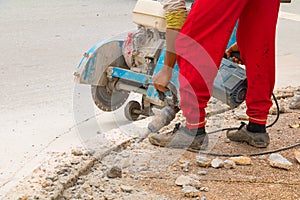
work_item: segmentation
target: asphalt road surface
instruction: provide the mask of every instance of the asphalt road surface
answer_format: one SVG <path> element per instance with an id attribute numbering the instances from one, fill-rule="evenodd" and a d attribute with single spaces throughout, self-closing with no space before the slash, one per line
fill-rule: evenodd
<path id="1" fill-rule="evenodd" d="M 101 131 L 106 131 L 130 123 L 124 118 L 122 109 L 112 113 L 104 113 L 94 108 L 91 98 L 89 86 L 73 84 L 73 74 L 84 52 L 100 41 L 109 38 L 136 27 L 131 20 L 131 12 L 137 0 L 70 0 L 60 1 L 56 0 L 48 1 L 42 0 L 38 1 L 30 0 L 24 1 L 18 0 L 0 1 L 0 44 L 2 50 L 0 56 L 0 189 L 0 197 L 21 178 L 25 176 L 41 162 L 47 158 L 47 151 L 64 151 L 75 146 L 82 145 L 83 138 L 94 135 Z M 277 78 L 276 87 L 293 86 L 300 86 L 300 1 L 294 0 L 292 4 L 282 5 L 278 27 L 277 54 Z"/>

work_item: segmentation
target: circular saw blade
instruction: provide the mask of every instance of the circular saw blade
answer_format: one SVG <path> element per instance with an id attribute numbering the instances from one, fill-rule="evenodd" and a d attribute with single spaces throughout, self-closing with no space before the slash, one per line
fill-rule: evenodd
<path id="1" fill-rule="evenodd" d="M 104 111 L 113 111 L 121 107 L 126 101 L 129 95 L 129 92 L 125 91 L 119 91 L 113 90 L 115 91 L 106 90 L 108 89 L 104 86 L 91 86 L 92 98 L 93 96 L 94 101 L 98 108 Z"/>

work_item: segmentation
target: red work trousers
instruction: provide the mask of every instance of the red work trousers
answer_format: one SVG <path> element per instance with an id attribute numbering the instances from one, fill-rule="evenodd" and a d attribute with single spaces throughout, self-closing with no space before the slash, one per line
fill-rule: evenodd
<path id="1" fill-rule="evenodd" d="M 206 114 L 205 109 L 213 91 L 213 83 L 226 48 L 226 46 L 236 22 L 239 22 L 237 33 L 237 43 L 241 54 L 241 58 L 246 66 L 247 82 L 247 93 L 246 97 L 247 113 L 249 117 L 249 121 L 260 124 L 266 124 L 267 117 L 272 104 L 271 97 L 275 81 L 275 41 L 276 29 L 280 0 L 196 0 L 176 40 L 175 46 L 178 57 L 177 61 L 180 69 L 179 81 L 180 83 L 180 95 L 181 101 L 180 106 L 187 121 L 186 126 L 190 129 L 199 128 L 205 126 L 205 118 Z"/>

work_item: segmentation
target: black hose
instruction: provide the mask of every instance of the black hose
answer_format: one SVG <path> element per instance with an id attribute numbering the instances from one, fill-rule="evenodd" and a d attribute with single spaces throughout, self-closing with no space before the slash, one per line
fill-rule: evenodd
<path id="1" fill-rule="evenodd" d="M 279 120 L 280 110 L 279 105 L 276 97 L 273 92 L 272 95 L 272 96 L 276 106 L 276 111 L 277 113 L 276 118 L 271 124 L 266 126 L 266 128 L 272 127 L 276 122 L 277 124 L 278 118 Z"/>
<path id="2" fill-rule="evenodd" d="M 280 112 L 279 104 L 278 103 L 277 99 L 273 93 L 272 92 L 272 96 L 274 100 L 276 107 L 276 117 L 274 121 L 270 124 L 266 126 L 266 128 L 270 128 L 271 127 L 275 124 L 276 124 L 279 118 Z M 238 127 L 229 128 L 225 128 L 212 131 L 207 133 L 207 134 L 211 134 L 224 131 L 228 131 L 237 130 L 241 128 L 241 127 L 245 125 L 244 121 L 243 123 L 242 121 L 242 125 Z"/>
<path id="3" fill-rule="evenodd" d="M 195 152 L 203 154 L 215 156 L 229 157 L 246 156 L 244 155 L 251 156 L 256 156 L 268 154 L 274 153 L 290 149 L 294 148 L 298 146 L 300 146 L 300 143 L 295 143 L 295 144 L 288 146 L 280 148 L 279 148 L 272 150 L 259 152 L 255 153 L 245 154 L 230 154 L 220 153 L 216 153 L 212 152 L 195 150 L 189 149 L 189 151 Z"/>
<path id="4" fill-rule="evenodd" d="M 256 156 L 274 153 L 281 151 L 287 150 L 295 147 L 300 146 L 300 142 L 292 145 L 267 151 L 262 151 L 262 152 L 246 154 L 247 155 L 250 156 Z M 208 155 L 218 156 L 229 157 L 233 157 L 245 155 L 245 154 L 229 154 L 217 153 L 205 151 L 194 150 L 190 150 L 190 151 L 197 152 Z M 270 124 L 265 127 L 268 128 L 269 128 L 276 124 L 279 118 L 280 112 L 280 110 L 278 102 L 276 97 L 273 92 L 272 95 L 272 96 L 276 106 L 276 110 L 277 114 L 275 120 Z M 246 124 L 243 121 L 242 124 L 240 127 L 227 128 L 220 129 L 213 131 L 207 133 L 207 134 L 211 134 L 224 131 L 228 131 L 237 130 Z"/>

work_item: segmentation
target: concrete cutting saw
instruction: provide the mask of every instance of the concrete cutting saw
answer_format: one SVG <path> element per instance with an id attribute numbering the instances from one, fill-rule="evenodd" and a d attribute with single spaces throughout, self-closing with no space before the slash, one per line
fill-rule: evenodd
<path id="1" fill-rule="evenodd" d="M 135 92 L 142 95 L 142 99 L 141 103 L 137 101 L 130 101 L 125 108 L 125 115 L 128 120 L 135 121 L 141 115 L 149 116 L 153 106 L 162 108 L 171 107 L 171 113 L 168 121 L 170 121 L 178 109 L 180 100 L 178 91 L 179 85 L 178 79 L 179 69 L 177 63 L 174 69 L 172 79 L 169 85 L 170 90 L 164 93 L 159 92 L 153 87 L 152 77 L 160 71 L 164 65 L 165 43 L 165 31 L 166 23 L 164 11 L 161 5 L 158 1 L 146 0 L 138 0 L 133 11 L 133 22 L 137 24 L 137 29 L 107 40 L 101 42 L 97 44 L 84 54 L 74 75 L 76 83 L 87 84 L 91 85 L 91 90 L 92 96 L 97 107 L 102 110 L 108 112 L 113 111 L 121 107 L 126 101 L 130 92 Z M 233 108 L 241 104 L 245 98 L 247 86 L 245 70 L 228 59 L 223 59 L 217 76 L 214 83 L 214 89 L 213 96 Z M 232 45 L 235 41 L 235 29 L 228 45 Z"/>

